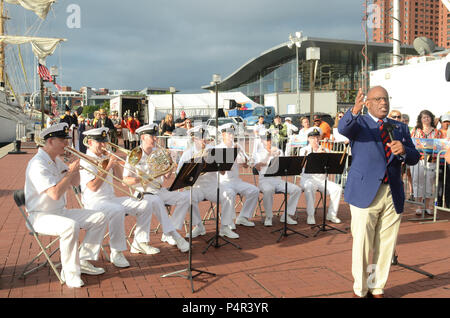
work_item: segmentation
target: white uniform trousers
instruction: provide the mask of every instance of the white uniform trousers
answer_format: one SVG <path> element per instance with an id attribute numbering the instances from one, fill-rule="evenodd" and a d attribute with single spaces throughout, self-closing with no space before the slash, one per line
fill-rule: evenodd
<path id="1" fill-rule="evenodd" d="M 304 189 L 306 201 L 307 208 L 306 209 L 308 216 L 314 216 L 315 212 L 315 195 L 317 190 L 323 194 L 325 189 L 325 181 L 310 177 L 303 174 L 300 181 L 300 186 Z M 342 193 L 342 189 L 339 185 L 329 180 L 327 182 L 327 195 L 329 195 L 331 203 L 329 204 L 328 211 L 328 215 L 331 216 L 337 217 L 337 214 Z"/>
<path id="2" fill-rule="evenodd" d="M 144 200 L 148 200 L 152 202 L 152 207 L 153 215 L 155 215 L 161 225 L 164 234 L 168 234 L 171 232 L 176 231 L 176 230 L 166 210 L 164 202 L 159 195 L 151 194 L 147 194 L 144 196 Z"/>
<path id="3" fill-rule="evenodd" d="M 353 292 L 359 296 L 365 296 L 369 290 L 374 294 L 382 294 L 383 290 L 388 278 L 389 272 L 393 257 L 401 219 L 401 214 L 397 214 L 395 210 L 389 185 L 381 185 L 374 200 L 368 208 L 363 209 L 350 205 L 351 215 L 351 230 L 353 238 L 352 255 L 352 273 L 354 280 Z M 372 252 L 372 262 L 368 261 Z"/>
<path id="4" fill-rule="evenodd" d="M 129 129 L 127 128 L 122 128 L 122 137 L 124 141 L 128 141 L 129 139 Z"/>
<path id="5" fill-rule="evenodd" d="M 177 230 L 181 229 L 184 223 L 186 217 L 186 213 L 190 213 L 190 191 L 172 191 L 172 192 L 165 188 L 157 190 L 157 194 L 162 200 L 166 205 L 171 205 L 175 206 L 170 219 L 173 225 Z M 193 226 L 200 224 L 202 221 L 200 215 L 198 204 L 198 201 L 194 201 L 194 194 L 192 200 L 192 205 L 193 211 L 192 222 Z"/>
<path id="6" fill-rule="evenodd" d="M 80 274 L 80 260 L 96 260 L 106 231 L 107 223 L 107 218 L 104 213 L 96 211 L 84 209 L 65 209 L 58 212 L 31 212 L 29 219 L 36 232 L 46 235 L 60 236 L 60 255 L 62 267 L 65 273 L 72 273 L 78 277 Z M 78 254 L 78 241 L 80 229 L 85 229 L 86 232 Z"/>
<path id="7" fill-rule="evenodd" d="M 219 200 L 221 215 L 221 222 L 222 226 L 231 225 L 233 224 L 233 217 L 235 216 L 235 212 L 234 205 L 235 201 L 236 193 L 233 189 L 221 184 L 219 190 Z M 200 202 L 206 199 L 211 202 L 216 203 L 217 201 L 217 182 L 207 187 L 203 186 L 195 186 L 192 190 L 193 201 Z"/>
<path id="8" fill-rule="evenodd" d="M 138 137 L 136 133 L 132 133 L 129 129 L 128 131 L 128 140 L 131 141 L 138 141 Z"/>
<path id="9" fill-rule="evenodd" d="M 263 194 L 263 204 L 266 217 L 273 217 L 273 204 L 274 196 L 275 192 L 285 192 L 285 180 L 278 177 L 266 177 L 259 180 L 259 188 Z M 294 215 L 296 211 L 297 205 L 302 192 L 302 189 L 298 186 L 292 183 L 288 182 L 287 185 L 288 200 L 287 209 L 288 215 Z"/>
<path id="10" fill-rule="evenodd" d="M 109 244 L 111 249 L 115 251 L 123 251 L 127 250 L 125 227 L 124 223 L 126 214 L 132 215 L 136 217 L 136 226 L 134 234 L 134 240 L 139 243 L 148 243 L 150 239 L 149 233 L 152 213 L 155 209 L 154 199 L 145 197 L 144 199 L 140 201 L 129 197 L 124 196 L 122 197 L 113 197 L 108 199 L 104 199 L 92 201 L 87 204 L 86 207 L 103 211 L 108 216 L 109 232 L 110 240 Z"/>
<path id="11" fill-rule="evenodd" d="M 232 179 L 222 182 L 223 185 L 234 190 L 238 194 L 239 194 L 245 198 L 245 201 L 242 208 L 240 212 L 240 217 L 250 218 L 252 217 L 258 202 L 259 193 L 259 189 L 255 186 L 249 183 L 243 181 L 239 178 L 235 179 Z M 233 217 L 235 219 L 235 213 Z"/>

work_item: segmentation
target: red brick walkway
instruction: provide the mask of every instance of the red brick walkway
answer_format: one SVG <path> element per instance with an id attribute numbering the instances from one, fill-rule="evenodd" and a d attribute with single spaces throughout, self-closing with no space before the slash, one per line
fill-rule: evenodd
<path id="1" fill-rule="evenodd" d="M 38 246 L 26 230 L 23 219 L 12 198 L 13 191 L 23 187 L 26 164 L 35 153 L 36 149 L 22 149 L 29 153 L 20 155 L 8 155 L 0 159 L 0 169 L 2 176 L 0 183 L 0 298 L 45 297 L 94 298 L 123 298 L 127 297 L 168 298 L 258 298 L 325 297 L 348 298 L 352 296 L 351 255 L 352 238 L 350 234 L 342 234 L 336 231 L 322 232 L 316 237 L 312 237 L 316 231 L 307 226 L 304 209 L 298 213 L 299 225 L 289 227 L 309 236 L 291 235 L 276 243 L 280 233 L 270 233 L 283 225 L 275 218 L 273 228 L 263 227 L 259 216 L 255 218 L 256 228 L 237 227 L 240 239 L 234 241 L 241 249 L 228 245 L 217 248 L 212 247 L 202 254 L 207 245 L 206 240 L 214 234 L 215 224 L 213 220 L 206 222 L 207 235 L 193 240 L 193 268 L 213 272 L 217 276 L 201 275 L 194 279 L 195 294 L 191 292 L 189 280 L 179 277 L 161 277 L 161 275 L 187 268 L 188 256 L 160 241 L 161 232 L 151 234 L 151 244 L 161 249 L 161 254 L 148 256 L 125 253 L 132 266 L 125 269 L 118 269 L 104 259 L 104 254 L 94 264 L 105 268 L 106 273 L 99 276 L 82 276 L 86 286 L 76 290 L 60 284 L 52 271 L 46 267 L 22 279 L 17 277 L 29 259 L 38 252 Z M 436 275 L 433 279 L 399 266 L 393 266 L 385 292 L 387 297 L 418 297 L 429 298 L 450 297 L 450 222 L 423 224 L 408 219 L 414 217 L 415 206 L 407 204 L 401 227 L 397 249 L 400 262 Z M 339 215 L 343 222 L 335 227 L 347 230 L 350 223 L 349 206 L 342 200 Z M 74 195 L 70 194 L 68 198 L 68 207 L 78 207 Z M 126 225 L 129 230 L 134 223 L 133 217 L 127 217 Z M 208 202 L 201 202 L 201 212 L 206 213 Z M 450 218 L 448 213 L 440 212 L 439 216 L 441 220 Z M 306 207 L 303 194 L 298 207 Z M 322 211 L 318 210 L 316 221 L 321 222 Z M 274 204 L 280 204 L 279 195 Z M 157 227 L 155 218 L 152 228 Z"/>

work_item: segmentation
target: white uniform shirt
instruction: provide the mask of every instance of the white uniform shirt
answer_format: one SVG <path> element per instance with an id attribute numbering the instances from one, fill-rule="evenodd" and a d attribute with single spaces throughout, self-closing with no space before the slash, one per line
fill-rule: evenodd
<path id="1" fill-rule="evenodd" d="M 302 178 L 312 178 L 318 181 L 325 181 L 326 175 L 324 174 L 308 174 L 304 173 L 304 169 L 306 168 L 303 168 L 302 174 Z M 300 156 L 306 156 L 309 154 L 313 152 L 312 147 L 309 145 L 306 146 L 300 149 Z M 330 150 L 326 148 L 319 147 L 319 149 L 323 149 L 326 152 L 330 152 Z"/>
<path id="2" fill-rule="evenodd" d="M 89 205 L 89 202 L 93 201 L 102 200 L 107 200 L 115 197 L 114 189 L 112 185 L 108 183 L 113 183 L 113 179 L 111 174 L 112 172 L 110 169 L 110 173 L 105 179 L 109 182 L 104 182 L 102 184 L 96 192 L 92 191 L 87 187 L 87 183 L 95 179 L 96 176 L 84 169 L 80 169 L 80 182 L 82 193 L 82 203 L 85 205 Z M 96 174 L 98 171 L 97 167 L 90 164 L 85 160 L 81 160 L 80 163 L 81 167 L 85 167 Z M 93 158 L 98 160 L 104 158 L 96 156 L 93 152 L 88 149 L 86 155 Z"/>
<path id="3" fill-rule="evenodd" d="M 265 135 L 265 134 L 267 130 L 264 124 L 256 124 L 256 125 L 254 129 L 255 134 L 258 136 L 260 136 Z"/>
<path id="4" fill-rule="evenodd" d="M 55 212 L 63 210 L 66 205 L 66 194 L 62 195 L 59 200 L 54 200 L 44 192 L 48 189 L 58 184 L 65 175 L 69 167 L 57 156 L 54 162 L 42 148 L 39 148 L 37 153 L 30 161 L 27 166 L 26 173 L 26 177 L 24 190 L 26 201 L 26 210 L 29 212 Z"/>
<path id="5" fill-rule="evenodd" d="M 298 127 L 297 127 L 291 123 L 287 122 L 283 123 L 287 126 L 287 136 L 290 136 L 299 131 Z"/>
<path id="6" fill-rule="evenodd" d="M 221 173 L 220 180 L 225 181 L 230 181 L 240 179 L 239 174 L 239 166 L 240 164 L 244 164 L 246 160 L 242 152 L 243 150 L 238 144 L 238 153 L 235 161 L 231 169 L 232 170 L 227 171 L 222 175 Z M 228 148 L 225 144 L 224 142 L 223 142 L 219 144 L 218 143 L 217 148 Z M 229 148 L 233 148 L 237 145 L 233 142 L 231 147 Z"/>
<path id="7" fill-rule="evenodd" d="M 140 160 L 134 167 L 127 162 L 123 174 L 124 177 L 137 177 L 138 171 L 145 174 L 150 175 L 151 172 L 147 163 L 148 158 L 152 153 L 148 155 L 142 149 L 142 156 Z M 145 184 L 145 188 L 142 184 L 137 184 L 136 187 L 137 190 L 143 192 L 148 192 L 155 193 L 158 189 L 155 183 L 159 184 L 159 186 L 162 186 L 164 180 L 162 175 L 156 179 L 149 183 Z M 152 152 L 158 149 L 155 147 L 152 148 Z"/>
<path id="8" fill-rule="evenodd" d="M 272 156 L 263 145 L 264 144 L 260 143 L 257 150 L 254 154 L 253 159 L 254 159 L 254 163 L 257 164 L 263 162 L 268 164 L 266 165 L 261 167 L 260 171 L 259 172 L 259 179 L 260 181 L 268 178 L 281 178 L 279 177 L 263 177 L 266 172 L 272 159 L 275 157 L 280 156 L 284 156 L 283 151 L 276 147 L 272 146 L 272 148 L 274 148 L 279 151 L 277 156 Z"/>
<path id="9" fill-rule="evenodd" d="M 200 175 L 194 185 L 194 187 L 212 187 L 212 185 L 216 185 L 217 183 L 217 172 L 207 172 L 206 174 Z M 193 146 L 185 151 L 181 157 L 177 168 L 177 175 L 180 170 L 184 162 L 189 162 L 190 160 L 193 156 L 201 151 L 201 149 L 198 149 L 195 144 Z M 207 144 L 204 150 L 208 149 L 213 148 L 213 147 Z"/>

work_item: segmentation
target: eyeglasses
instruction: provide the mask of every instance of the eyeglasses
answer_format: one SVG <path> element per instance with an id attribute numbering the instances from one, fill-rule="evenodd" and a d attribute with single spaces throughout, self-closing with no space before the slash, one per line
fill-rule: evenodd
<path id="1" fill-rule="evenodd" d="M 378 103 L 380 103 L 382 100 L 386 102 L 386 103 L 389 102 L 389 98 L 387 97 L 377 97 L 373 98 L 366 99 L 368 100 L 374 100 Z"/>
<path id="2" fill-rule="evenodd" d="M 392 119 L 401 119 L 401 116 L 391 116 Z"/>

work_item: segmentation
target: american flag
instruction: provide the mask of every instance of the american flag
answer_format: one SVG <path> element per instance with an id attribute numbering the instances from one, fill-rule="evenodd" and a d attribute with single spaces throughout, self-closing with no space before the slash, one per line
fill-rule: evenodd
<path id="1" fill-rule="evenodd" d="M 51 94 L 50 96 L 51 106 L 52 112 L 56 117 L 59 114 L 57 110 L 57 106 L 58 106 L 56 101 L 54 97 Z"/>
<path id="2" fill-rule="evenodd" d="M 38 66 L 38 72 L 40 77 L 45 81 L 47 81 L 52 82 L 53 80 L 52 76 L 50 74 L 49 70 L 43 65 L 39 63 Z"/>

